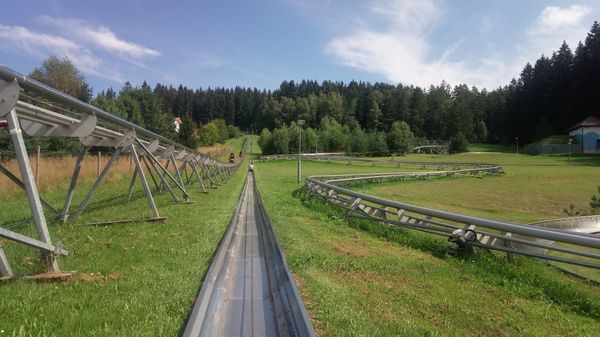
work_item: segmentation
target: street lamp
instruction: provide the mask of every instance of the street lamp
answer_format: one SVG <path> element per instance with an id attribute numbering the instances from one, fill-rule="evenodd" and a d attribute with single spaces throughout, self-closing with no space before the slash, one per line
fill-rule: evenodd
<path id="1" fill-rule="evenodd" d="M 518 155 L 519 151 L 519 137 L 515 137 L 516 143 L 516 152 Z"/>
<path id="2" fill-rule="evenodd" d="M 569 158 L 569 166 L 571 166 L 571 150 L 572 138 L 569 137 L 568 143 L 569 147 L 569 152 L 568 150 Z"/>
<path id="3" fill-rule="evenodd" d="M 304 126 L 305 120 L 298 120 L 297 123 L 300 128 L 299 132 L 298 143 L 298 162 L 297 179 L 297 183 L 300 183 L 301 173 L 301 142 L 302 128 L 303 124 Z"/>

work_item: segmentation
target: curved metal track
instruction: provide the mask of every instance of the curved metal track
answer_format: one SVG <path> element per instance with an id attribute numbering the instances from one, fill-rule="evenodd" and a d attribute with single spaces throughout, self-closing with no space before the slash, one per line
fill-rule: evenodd
<path id="1" fill-rule="evenodd" d="M 385 199 L 351 190 L 351 186 L 365 182 L 382 182 L 387 180 L 428 179 L 435 177 L 494 174 L 502 173 L 501 165 L 477 163 L 402 162 L 398 161 L 382 161 L 340 156 L 303 156 L 307 160 L 320 159 L 330 161 L 364 162 L 379 165 L 395 166 L 418 165 L 422 168 L 433 167 L 435 171 L 330 175 L 312 176 L 305 179 L 305 188 L 311 195 L 321 198 L 345 209 L 347 215 L 380 221 L 393 226 L 403 227 L 445 237 L 450 241 L 456 243 L 460 248 L 470 250 L 474 247 L 489 249 L 506 252 L 511 259 L 513 254 L 517 254 L 593 268 L 600 269 L 600 218 L 596 216 L 567 219 L 531 224 L 521 224 L 487 219 L 441 211 Z M 264 159 L 284 159 L 288 156 L 271 156 Z"/>
<path id="2" fill-rule="evenodd" d="M 207 274 L 187 325 L 183 336 L 316 336 L 273 230 L 254 180 L 253 174 L 249 173 L 235 213 Z"/>

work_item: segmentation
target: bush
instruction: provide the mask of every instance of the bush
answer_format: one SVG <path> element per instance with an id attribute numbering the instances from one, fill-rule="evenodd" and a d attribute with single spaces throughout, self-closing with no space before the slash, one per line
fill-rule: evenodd
<path id="1" fill-rule="evenodd" d="M 452 153 L 457 153 L 466 152 L 469 144 L 465 136 L 462 132 L 459 132 L 449 139 L 449 153 L 454 154 Z"/>
<path id="2" fill-rule="evenodd" d="M 369 134 L 369 151 L 372 156 L 387 156 L 390 154 L 388 146 L 386 140 L 386 136 L 384 132 L 374 132 Z"/>
<path id="3" fill-rule="evenodd" d="M 387 135 L 387 143 L 390 151 L 399 154 L 403 154 L 408 153 L 411 149 L 414 143 L 414 136 L 410 129 L 409 125 L 405 122 L 399 122 L 397 121 L 393 123 L 391 128 Z"/>
<path id="4" fill-rule="evenodd" d="M 285 154 L 289 153 L 289 136 L 288 127 L 283 126 L 275 129 L 272 134 L 269 148 L 271 149 L 273 154 Z"/>
<path id="5" fill-rule="evenodd" d="M 242 134 L 240 130 L 237 126 L 231 125 L 229 125 L 227 126 L 228 130 L 228 134 L 229 138 L 237 138 L 241 136 Z"/>
<path id="6" fill-rule="evenodd" d="M 369 140 L 366 133 L 358 126 L 352 130 L 348 142 L 348 148 L 347 153 L 365 153 L 369 151 Z"/>
<path id="7" fill-rule="evenodd" d="M 219 130 L 218 126 L 213 122 L 209 122 L 202 127 L 202 133 L 201 131 L 200 141 L 202 145 L 213 145 L 218 142 L 220 141 L 220 137 Z"/>
<path id="8" fill-rule="evenodd" d="M 261 133 L 258 140 L 258 144 L 261 149 L 263 154 L 272 154 L 271 149 L 269 148 L 271 140 L 271 132 L 266 128 L 264 128 Z"/>

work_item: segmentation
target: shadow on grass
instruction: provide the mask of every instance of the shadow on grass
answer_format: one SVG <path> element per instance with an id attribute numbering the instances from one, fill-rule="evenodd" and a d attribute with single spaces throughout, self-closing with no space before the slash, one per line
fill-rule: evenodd
<path id="1" fill-rule="evenodd" d="M 540 261 L 525 257 L 516 256 L 515 263 L 509 263 L 504 255 L 500 256 L 484 250 L 477 250 L 474 254 L 460 255 L 456 257 L 450 257 L 447 253 L 447 248 L 453 246 L 441 238 L 437 238 L 423 233 L 402 228 L 392 227 L 373 220 L 341 217 L 342 209 L 315 197 L 310 197 L 302 190 L 296 190 L 291 194 L 296 198 L 300 199 L 304 208 L 317 211 L 331 218 L 338 217 L 338 223 L 366 233 L 374 237 L 392 242 L 430 254 L 437 258 L 445 260 L 460 270 L 462 274 L 471 276 L 483 282 L 505 290 L 515 295 L 529 299 L 536 299 L 543 298 L 567 309 L 600 320 L 600 297 L 594 295 L 600 288 L 590 283 L 594 288 L 590 291 L 574 287 L 568 280 L 584 282 L 556 271 L 550 271 L 548 266 Z"/>
<path id="2" fill-rule="evenodd" d="M 138 191 L 133 193 L 130 201 L 127 201 L 127 194 L 119 195 L 105 196 L 104 198 L 96 200 L 88 205 L 82 214 L 86 215 L 92 215 L 97 212 L 113 207 L 116 208 L 121 205 L 138 202 L 143 199 L 146 200 L 146 195 L 144 191 Z M 13 230 L 20 230 L 27 229 L 34 221 L 33 216 L 28 216 L 5 223 L 0 223 L 0 227 Z M 163 192 L 159 193 L 154 190 L 153 197 L 158 208 L 162 208 L 174 203 L 169 195 L 169 199 L 164 199 L 161 197 L 167 193 Z M 47 223 L 50 225 L 61 225 L 63 224 L 58 215 L 49 212 L 44 207 Z M 74 206 L 68 214 L 72 215 L 76 212 L 79 205 Z M 109 219 L 115 221 L 132 220 L 130 219 Z M 74 224 L 80 224 L 86 221 L 78 221 Z M 143 221 L 141 217 L 140 219 L 132 219 Z M 147 210 L 150 210 L 149 205 Z M 62 212 L 62 207 L 60 209 Z"/>

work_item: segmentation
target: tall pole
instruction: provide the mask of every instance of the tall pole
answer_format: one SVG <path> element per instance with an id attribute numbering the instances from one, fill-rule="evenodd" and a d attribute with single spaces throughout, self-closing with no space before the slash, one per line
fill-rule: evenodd
<path id="1" fill-rule="evenodd" d="M 300 130 L 299 134 L 298 151 L 298 166 L 297 179 L 297 183 L 300 183 L 301 171 L 301 137 L 302 133 Z"/>
<path id="2" fill-rule="evenodd" d="M 519 151 L 519 137 L 515 137 L 516 141 L 516 152 L 518 155 Z"/>
<path id="3" fill-rule="evenodd" d="M 571 166 L 571 148 L 572 140 L 570 137 L 568 141 L 569 149 L 569 166 Z"/>
<path id="4" fill-rule="evenodd" d="M 297 179 L 297 183 L 300 183 L 301 177 L 301 143 L 302 129 L 302 125 L 304 125 L 304 120 L 298 120 L 299 131 L 298 144 L 298 162 Z"/>

